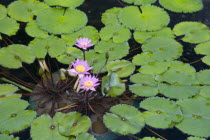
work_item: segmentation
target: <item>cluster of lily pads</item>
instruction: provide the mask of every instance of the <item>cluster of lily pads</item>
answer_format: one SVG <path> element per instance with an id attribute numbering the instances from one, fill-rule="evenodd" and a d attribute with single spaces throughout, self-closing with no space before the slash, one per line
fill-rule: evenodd
<path id="1" fill-rule="evenodd" d="M 119 135 L 130 135 L 134 136 L 147 125 L 153 128 L 163 129 L 175 127 L 187 134 L 192 136 L 186 140 L 204 140 L 210 136 L 210 69 L 196 71 L 194 67 L 189 64 L 184 63 L 179 59 L 182 55 L 184 47 L 182 42 L 196 44 L 195 53 L 205 55 L 202 59 L 203 63 L 210 65 L 210 32 L 209 27 L 202 23 L 193 21 L 187 21 L 176 24 L 173 28 L 167 27 L 170 21 L 170 17 L 165 9 L 175 12 L 186 13 L 196 12 L 203 8 L 202 0 L 158 0 L 163 9 L 152 4 L 157 0 L 121 0 L 131 5 L 124 7 L 116 7 L 106 10 L 102 15 L 101 21 L 105 26 L 99 31 L 94 27 L 86 24 L 88 20 L 86 14 L 77 8 L 85 0 L 46 0 L 42 2 L 35 0 L 16 0 L 7 7 L 0 5 L 0 39 L 4 40 L 8 37 L 16 34 L 21 24 L 26 24 L 25 31 L 32 39 L 29 44 L 11 44 L 0 49 L 1 80 L 11 84 L 0 84 L 0 139 L 9 140 L 20 138 L 11 135 L 31 127 L 30 132 L 32 140 L 49 140 L 53 139 L 60 140 L 93 140 L 102 137 L 106 139 L 111 135 L 115 138 Z M 24 70 L 36 83 L 28 83 L 9 73 L 15 69 Z M 126 60 L 129 53 L 131 37 L 135 40 L 138 45 L 136 49 L 143 50 L 134 56 L 132 61 Z M 48 57 L 66 65 L 65 69 L 61 67 L 57 73 L 53 73 Z M 27 70 L 25 66 L 38 64 L 38 74 L 34 76 Z M 29 102 L 22 99 L 21 94 L 31 96 Z M 141 140 L 160 140 L 160 138 L 146 137 Z"/>

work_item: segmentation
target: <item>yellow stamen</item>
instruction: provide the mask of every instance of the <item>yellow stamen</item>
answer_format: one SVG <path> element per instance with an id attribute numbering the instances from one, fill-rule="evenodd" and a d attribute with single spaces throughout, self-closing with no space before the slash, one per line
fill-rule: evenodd
<path id="1" fill-rule="evenodd" d="M 87 42 L 81 42 L 80 44 L 83 46 L 87 46 L 88 45 Z"/>
<path id="2" fill-rule="evenodd" d="M 85 67 L 83 65 L 80 65 L 76 66 L 76 71 L 80 72 L 84 72 L 85 71 Z"/>
<path id="3" fill-rule="evenodd" d="M 88 87 L 92 87 L 93 86 L 93 82 L 91 81 L 88 81 L 84 82 L 84 85 Z"/>

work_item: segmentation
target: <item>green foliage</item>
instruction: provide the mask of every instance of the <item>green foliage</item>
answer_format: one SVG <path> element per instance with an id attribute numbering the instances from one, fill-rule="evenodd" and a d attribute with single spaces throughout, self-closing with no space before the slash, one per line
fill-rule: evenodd
<path id="1" fill-rule="evenodd" d="M 62 113 L 56 113 L 54 117 L 52 119 L 50 116 L 46 115 L 42 115 L 35 120 L 34 121 L 32 124 L 31 129 L 31 136 L 33 140 L 68 140 L 69 138 L 64 136 L 59 133 L 58 128 L 59 127 L 58 123 L 60 119 L 64 114 Z"/>
<path id="2" fill-rule="evenodd" d="M 123 1 L 130 4 L 139 5 L 144 5 L 151 4 L 156 2 L 156 0 L 121 0 Z"/>
<path id="3" fill-rule="evenodd" d="M 75 140 L 96 140 L 96 138 L 93 138 L 95 137 L 87 133 L 82 132 L 81 134 L 80 132 L 79 136 L 78 134 Z"/>
<path id="4" fill-rule="evenodd" d="M 210 86 L 202 86 L 200 87 L 200 91 L 199 95 L 201 95 L 203 97 L 210 99 Z"/>
<path id="5" fill-rule="evenodd" d="M 195 52 L 198 54 L 207 55 L 202 58 L 202 61 L 208 65 L 210 65 L 210 41 L 206 42 L 205 42 L 198 45 L 194 48 Z"/>
<path id="6" fill-rule="evenodd" d="M 190 135 L 192 135 L 202 137 L 209 137 L 210 135 L 210 120 L 209 122 L 210 114 L 210 104 L 204 101 L 205 100 L 195 99 L 184 99 L 186 100 L 181 100 L 177 101 L 177 104 L 180 106 L 183 113 L 184 119 L 178 124 L 176 124 L 176 127 L 181 130 L 181 131 Z"/>
<path id="7" fill-rule="evenodd" d="M 68 34 L 78 30 L 85 26 L 87 22 L 87 17 L 85 13 L 79 10 L 75 9 L 66 9 L 66 10 L 63 8 L 48 8 L 48 9 L 41 11 L 37 16 L 37 17 L 36 21 L 40 28 L 50 33 L 57 34 Z M 53 15 L 54 16 L 49 16 L 49 15 Z"/>
<path id="8" fill-rule="evenodd" d="M 61 119 L 60 117 L 59 123 L 58 130 L 62 135 L 67 136 L 73 136 L 71 135 L 75 136 L 82 132 L 87 132 L 91 125 L 91 121 L 88 116 L 81 116 L 82 114 L 75 112 L 70 112 L 70 113 L 63 115 Z"/>
<path id="9" fill-rule="evenodd" d="M 204 85 L 210 85 L 210 79 L 209 81 L 210 74 L 210 70 L 203 70 L 198 72 L 197 71 L 196 76 L 199 82 L 199 84 Z"/>
<path id="10" fill-rule="evenodd" d="M 119 25 L 120 23 L 118 17 L 118 15 L 120 11 L 122 8 L 116 7 L 109 9 L 105 11 L 102 15 L 102 20 L 101 18 L 102 23 L 108 26 L 109 25 Z"/>
<path id="11" fill-rule="evenodd" d="M 110 110 L 111 113 L 106 113 L 103 117 L 104 122 L 107 128 L 108 128 L 112 131 L 116 133 L 119 133 L 125 135 L 130 134 L 134 134 L 140 131 L 144 126 L 145 125 L 143 116 L 142 115 L 137 109 L 129 105 L 123 104 L 118 104 L 120 105 L 113 106 Z"/>
<path id="12" fill-rule="evenodd" d="M 17 87 L 11 84 L 0 84 L 0 98 L 3 97 L 9 96 L 13 94 L 15 93 L 13 92 L 15 92 L 19 89 Z"/>
<path id="13" fill-rule="evenodd" d="M 35 15 L 36 15 L 41 11 L 50 7 L 44 3 L 41 2 L 36 0 L 18 0 L 16 1 L 11 3 L 8 7 L 8 12 L 9 16 L 19 21 L 25 22 L 29 22 L 29 21 L 33 20 L 34 16 Z"/>
<path id="14" fill-rule="evenodd" d="M 0 139 L 3 140 L 19 140 L 19 137 L 15 137 L 15 139 L 13 135 L 1 134 L 0 135 Z"/>
<path id="15" fill-rule="evenodd" d="M 115 43 L 121 43 L 125 42 L 129 40 L 131 36 L 131 33 L 129 29 L 123 26 L 119 25 L 108 25 L 110 26 L 105 26 L 105 27 L 101 29 L 100 34 L 101 39 L 107 41 L 111 40 L 110 39 Z"/>
<path id="16" fill-rule="evenodd" d="M 194 43 L 200 43 L 210 40 L 210 31 L 208 27 L 204 24 L 197 22 L 183 22 L 176 24 L 174 28 L 173 29 L 174 32 L 176 36 L 180 36 L 184 35 L 185 36 L 181 39 L 185 42 Z"/>
<path id="17" fill-rule="evenodd" d="M 175 12 L 177 12 L 182 13 L 180 12 L 186 13 L 190 13 L 198 11 L 202 9 L 203 7 L 203 5 L 202 0 L 159 0 L 159 3 L 165 8 L 169 10 Z"/>
<path id="18" fill-rule="evenodd" d="M 124 8 L 119 12 L 119 16 L 118 16 L 121 23 L 125 26 L 133 30 L 148 31 L 153 31 L 162 29 L 165 26 L 167 26 L 170 20 L 168 14 L 162 9 L 158 7 L 149 5 L 145 5 L 147 6 L 141 6 L 140 9 L 136 6 L 128 6 Z M 140 10 L 141 8 L 141 12 Z"/>
<path id="19" fill-rule="evenodd" d="M 163 139 L 152 137 L 145 137 L 142 139 L 139 140 L 161 140 Z"/>
<path id="20" fill-rule="evenodd" d="M 195 137 L 189 137 L 185 140 L 207 140 L 205 138 Z"/>
<path id="21" fill-rule="evenodd" d="M 66 45 L 65 41 L 57 37 L 53 36 L 49 36 L 49 37 L 45 39 L 37 38 L 36 38 L 30 42 L 29 47 L 31 47 L 33 51 L 34 51 L 37 58 L 45 58 L 46 54 L 49 53 L 49 54 L 52 58 L 62 54 L 64 53 L 66 49 Z"/>
<path id="22" fill-rule="evenodd" d="M 1 48 L 0 51 L 0 64 L 5 67 L 12 68 L 18 68 L 22 67 L 22 63 L 20 62 L 24 62 L 29 64 L 33 62 L 35 58 L 34 54 L 31 49 L 31 48 L 24 46 L 25 45 L 13 44 L 15 45 L 10 45 L 7 47 Z"/>
<path id="23" fill-rule="evenodd" d="M 183 119 L 182 114 L 182 113 L 179 106 L 174 102 L 164 98 L 157 97 L 153 97 L 145 100 L 140 103 L 140 107 L 144 109 L 149 110 L 142 113 L 144 117 L 145 121 L 146 124 L 156 128 L 169 128 L 173 126 L 177 123 L 178 123 Z"/>
<path id="24" fill-rule="evenodd" d="M 81 38 L 79 37 L 91 39 L 91 44 L 96 44 L 98 42 L 99 38 L 98 30 L 95 27 L 91 26 L 85 26 L 85 27 L 75 32 L 70 34 L 62 35 L 62 39 L 66 41 L 67 45 L 72 46 L 75 44 L 76 44 L 76 39 Z"/>
<path id="25" fill-rule="evenodd" d="M 5 34 L 11 36 L 11 35 L 15 35 L 19 28 L 19 24 L 16 22 L 17 21 L 13 19 L 8 17 L 6 17 L 0 20 L 0 33 Z"/>
<path id="26" fill-rule="evenodd" d="M 6 7 L 0 4 L 0 20 L 1 20 L 6 17 L 7 13 L 7 11 Z"/>
<path id="27" fill-rule="evenodd" d="M 67 7 L 74 8 L 79 6 L 85 1 L 83 0 L 64 0 L 66 1 L 62 0 L 44 0 L 44 2 L 45 2 L 50 6 L 56 6 Z"/>
<path id="28" fill-rule="evenodd" d="M 125 90 L 125 83 L 123 83 L 121 79 L 119 77 L 117 73 L 113 72 L 109 72 L 108 76 L 104 76 L 102 79 L 102 86 L 101 90 L 102 94 L 107 95 L 113 97 L 115 97 L 121 95 Z"/>

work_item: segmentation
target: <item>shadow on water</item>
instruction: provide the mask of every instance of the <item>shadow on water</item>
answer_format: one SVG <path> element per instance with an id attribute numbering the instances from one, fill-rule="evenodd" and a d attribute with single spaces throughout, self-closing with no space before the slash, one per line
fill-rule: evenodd
<path id="1" fill-rule="evenodd" d="M 123 4 L 117 0 L 86 0 L 84 4 L 78 8 L 86 13 L 88 17 L 88 25 L 94 26 L 95 27 L 99 30 L 104 26 L 101 22 L 101 15 L 108 9 L 115 7 L 123 7 L 123 5 L 128 5 L 124 3 Z M 210 27 L 210 0 L 203 0 L 204 4 L 204 6 L 203 10 L 194 13 L 188 14 L 174 13 L 167 10 L 165 10 L 169 13 L 171 21 L 170 22 L 169 27 L 173 28 L 175 24 L 176 24 L 183 21 L 198 21 L 203 23 Z M 168 140 L 184 140 L 189 136 L 187 135 L 182 133 L 182 132 L 175 128 L 167 129 L 166 130 L 151 128 L 149 126 L 149 128 Z M 184 50 L 183 55 L 179 60 L 184 62 L 187 63 L 191 63 L 199 59 L 203 56 L 199 55 L 195 55 L 194 48 L 196 46 L 188 43 L 181 42 L 184 47 Z M 11 37 L 11 39 L 15 43 L 24 44 L 28 44 L 33 38 L 30 37 L 25 33 L 24 28 L 26 24 L 25 23 L 21 23 L 21 28 L 23 29 L 18 31 L 17 35 Z M 141 138 L 147 136 L 152 136 L 157 137 L 157 136 L 145 127 L 140 133 L 139 133 L 135 135 Z M 20 136 L 20 140 L 26 140 L 30 139 L 29 130 L 30 129 L 26 129 L 19 133 L 15 134 L 15 136 Z M 201 62 L 197 62 L 199 63 L 194 63 L 191 65 L 195 67 L 197 71 L 204 69 L 210 68 L 210 67 L 206 65 Z M 130 39 L 129 43 L 131 47 L 131 49 L 134 48 L 141 46 L 141 45 L 135 42 L 134 39 Z M 0 0 L 0 4 L 5 5 L 7 5 L 16 0 Z M 129 58 L 141 52 L 141 50 L 136 50 L 127 56 L 126 58 Z M 122 136 L 116 139 L 117 140 L 130 140 L 131 138 L 127 136 Z M 2 41 L 0 41 L 0 46 L 6 46 L 6 44 Z M 20 71 L 19 75 L 27 79 L 29 78 L 23 76 L 25 75 Z M 157 1 L 155 4 L 156 5 L 161 7 Z"/>

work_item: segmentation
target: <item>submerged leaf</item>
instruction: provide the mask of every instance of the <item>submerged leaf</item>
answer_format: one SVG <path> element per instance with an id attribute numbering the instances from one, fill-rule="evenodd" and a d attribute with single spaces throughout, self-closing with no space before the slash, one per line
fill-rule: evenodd
<path id="1" fill-rule="evenodd" d="M 44 0 L 44 3 L 45 1 L 48 5 L 53 6 L 68 7 L 74 8 L 79 6 L 85 1 L 83 0 Z"/>
<path id="2" fill-rule="evenodd" d="M 118 17 L 118 15 L 120 11 L 122 8 L 116 7 L 109 9 L 105 11 L 102 15 L 102 19 L 101 20 L 103 24 L 108 25 L 119 25 L 120 23 Z"/>

